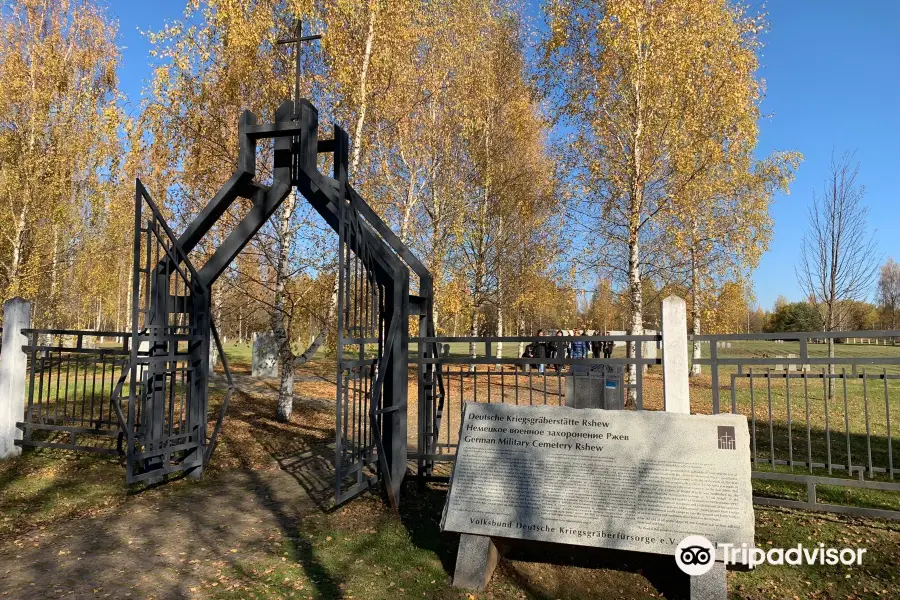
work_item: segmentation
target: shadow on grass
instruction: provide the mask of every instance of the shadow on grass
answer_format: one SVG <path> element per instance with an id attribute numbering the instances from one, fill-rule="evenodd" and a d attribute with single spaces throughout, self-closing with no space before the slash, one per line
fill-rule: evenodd
<path id="1" fill-rule="evenodd" d="M 689 594 L 688 579 L 678 569 L 672 557 L 647 553 L 614 551 L 598 548 L 582 547 L 518 540 L 512 540 L 497 571 L 516 588 L 524 592 L 528 598 L 552 600 L 558 598 L 598 597 L 595 583 L 584 577 L 568 578 L 565 583 L 552 589 L 538 583 L 523 570 L 522 563 L 538 563 L 562 567 L 571 567 L 595 570 L 601 569 L 610 571 L 613 579 L 619 571 L 644 576 L 651 586 L 668 598 L 686 598 Z M 437 556 L 449 578 L 454 573 L 460 534 L 440 531 L 440 520 L 447 493 L 446 485 L 424 485 L 408 482 L 404 488 L 403 502 L 400 509 L 400 518 L 409 535 L 412 544 Z"/>

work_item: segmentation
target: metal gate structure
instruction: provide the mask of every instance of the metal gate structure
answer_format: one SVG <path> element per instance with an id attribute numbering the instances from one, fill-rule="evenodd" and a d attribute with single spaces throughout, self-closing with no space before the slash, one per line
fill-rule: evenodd
<path id="1" fill-rule="evenodd" d="M 132 313 L 132 336 L 128 378 L 129 383 L 127 413 L 118 415 L 125 424 L 126 483 L 157 482 L 170 473 L 183 472 L 190 477 L 199 477 L 215 445 L 219 427 L 231 395 L 230 374 L 211 319 L 210 282 L 202 279 L 139 179 L 136 183 Z M 207 422 L 210 345 L 217 344 L 229 384 L 212 437 L 207 440 Z"/>
<path id="2" fill-rule="evenodd" d="M 409 319 L 417 316 L 419 337 L 433 337 L 433 276 L 350 184 L 348 176 L 349 136 L 335 124 L 331 139 L 319 139 L 318 110 L 305 99 L 281 103 L 271 124 L 258 124 L 255 115 L 246 110 L 240 117 L 237 170 L 180 235 L 176 235 L 141 181 L 136 179 L 133 260 L 132 320 L 130 333 L 25 330 L 30 340 L 23 348 L 30 358 L 30 389 L 20 445 L 124 455 L 127 483 L 157 483 L 175 472 L 198 478 L 211 458 L 233 388 L 230 370 L 211 317 L 210 292 L 214 283 L 295 188 L 338 235 L 337 349 L 335 499 L 338 504 L 381 484 L 391 505 L 396 508 L 407 467 L 407 415 Z M 251 200 L 250 209 L 198 269 L 190 257 L 193 250 L 239 197 Z M 439 365 L 422 362 L 418 368 L 419 406 L 426 405 L 429 420 L 442 401 Z M 212 431 L 208 431 L 210 362 L 211 349 L 218 353 L 228 385 Z M 273 139 L 272 181 L 268 185 L 255 181 L 258 140 Z M 91 336 L 116 338 L 118 346 L 96 349 L 81 346 Z M 333 158 L 333 177 L 318 172 L 319 156 Z M 44 337 L 75 333 L 75 343 L 43 341 Z M 437 429 L 419 415 L 420 440 Z M 437 343 L 419 344 L 420 355 L 427 359 L 434 356 Z M 410 273 L 416 276 L 415 294 L 410 290 Z"/>
<path id="3" fill-rule="evenodd" d="M 301 136 L 301 151 L 296 178 L 298 188 L 329 224 L 337 230 L 339 239 L 337 313 L 337 386 L 336 390 L 335 501 L 339 504 L 378 484 L 383 484 L 389 504 L 395 508 L 399 505 L 399 493 L 407 468 L 407 419 L 409 316 L 418 316 L 420 335 L 433 333 L 433 286 L 431 274 L 426 268 L 350 185 L 347 174 L 349 138 L 344 130 L 335 125 L 333 139 L 320 142 L 315 138 L 318 116 L 314 107 L 304 100 L 300 105 L 298 121 L 307 133 Z M 441 380 L 432 365 L 419 369 L 419 395 L 422 401 L 434 402 L 441 386 L 421 384 Z M 334 153 L 334 177 L 329 181 L 316 170 L 313 148 Z M 410 294 L 410 270 L 418 278 L 418 294 Z M 334 199 L 321 198 L 317 193 L 329 189 L 336 191 Z M 433 345 L 423 350 L 431 355 Z"/>
<path id="4" fill-rule="evenodd" d="M 339 236 L 338 303 L 338 383 L 336 391 L 336 500 L 339 504 L 373 486 L 383 484 L 390 504 L 397 507 L 400 487 L 407 468 L 407 360 L 409 315 L 419 316 L 419 336 L 433 335 L 432 275 L 350 185 L 347 171 L 350 140 L 338 125 L 331 139 L 318 140 L 318 112 L 308 100 L 284 101 L 275 113 L 275 123 L 259 125 L 254 114 L 245 110 L 240 119 L 238 169 L 178 238 L 139 180 L 136 185 L 133 315 L 127 413 L 119 412 L 127 438 L 128 482 L 155 481 L 175 471 L 198 477 L 209 458 L 227 405 L 227 396 L 211 436 L 207 431 L 209 363 L 210 345 L 215 342 L 231 381 L 210 314 L 210 288 L 295 187 Z M 252 201 L 252 207 L 198 270 L 190 261 L 191 252 L 239 196 Z M 267 137 L 274 140 L 272 182 L 268 186 L 255 181 L 257 141 Z M 320 153 L 333 157 L 333 177 L 324 176 L 317 168 Z M 435 366 L 425 364 L 419 368 L 421 379 L 435 381 Z M 418 277 L 418 294 L 410 295 L 410 270 Z M 430 399 L 438 392 L 420 385 L 420 394 Z"/>

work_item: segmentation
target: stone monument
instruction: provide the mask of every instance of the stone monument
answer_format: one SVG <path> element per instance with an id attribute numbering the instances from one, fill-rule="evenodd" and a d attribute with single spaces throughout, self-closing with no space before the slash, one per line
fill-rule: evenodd
<path id="1" fill-rule="evenodd" d="M 278 347 L 274 334 L 267 332 L 265 333 L 253 333 L 253 339 L 252 362 L 252 376 L 271 378 L 278 377 Z"/>
<path id="2" fill-rule="evenodd" d="M 669 555 L 674 557 L 676 547 L 687 535 L 702 535 L 715 544 L 753 545 L 754 528 L 747 419 L 740 415 L 693 415 L 652 411 L 611 411 L 560 407 L 465 403 L 459 448 L 441 524 L 442 530 L 462 533 L 453 586 L 484 589 L 499 558 L 499 549 L 520 540 Z M 692 598 L 724 597 L 724 566 L 716 562 L 718 582 L 712 594 L 692 594 Z M 698 585 L 691 579 L 691 590 L 705 587 L 698 577 Z"/>

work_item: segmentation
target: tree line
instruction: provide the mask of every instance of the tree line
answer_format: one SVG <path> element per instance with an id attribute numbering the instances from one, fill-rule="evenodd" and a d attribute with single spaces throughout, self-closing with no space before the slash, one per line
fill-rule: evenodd
<path id="1" fill-rule="evenodd" d="M 787 191 L 802 157 L 794 150 L 755 156 L 764 90 L 757 68 L 766 15 L 726 0 L 649 3 L 637 0 L 546 0 L 536 25 L 518 0 L 343 0 L 323 4 L 298 0 L 193 0 L 160 30 L 144 32 L 151 47 L 148 78 L 141 101 L 127 108 L 115 74 L 121 63 L 117 26 L 101 3 L 91 0 L 0 0 L 0 281 L 0 295 L 32 298 L 40 326 L 127 330 L 130 310 L 133 179 L 140 176 L 177 231 L 193 217 L 232 173 L 237 155 L 237 117 L 245 108 L 270 121 L 279 102 L 293 95 L 295 56 L 277 41 L 291 36 L 297 18 L 324 39 L 301 49 L 301 94 L 320 108 L 320 123 L 338 122 L 351 135 L 350 174 L 353 184 L 435 274 L 437 330 L 442 334 L 530 334 L 540 327 L 589 325 L 638 333 L 653 323 L 657 295 L 675 291 L 688 299 L 694 333 L 736 328 L 751 297 L 747 282 L 772 236 L 770 206 L 775 192 Z M 228 339 L 246 340 L 253 331 L 274 330 L 281 344 L 284 366 L 303 360 L 310 345 L 332 336 L 336 241 L 306 204 L 292 196 L 249 245 L 213 291 L 214 318 Z M 249 207 L 237 202 L 191 259 L 201 265 Z M 579 288 L 586 279 L 600 282 L 589 307 Z M 271 146 L 261 146 L 258 173 L 267 180 Z"/>

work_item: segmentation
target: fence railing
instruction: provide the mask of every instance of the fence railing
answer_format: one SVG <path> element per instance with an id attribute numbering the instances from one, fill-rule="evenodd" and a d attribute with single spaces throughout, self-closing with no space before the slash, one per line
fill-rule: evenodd
<path id="1" fill-rule="evenodd" d="M 897 330 L 872 332 L 811 332 L 768 334 L 698 335 L 691 340 L 703 343 L 703 356 L 693 361 L 710 369 L 708 393 L 704 384 L 692 385 L 692 406 L 708 407 L 713 414 L 727 412 L 746 415 L 750 429 L 753 478 L 806 485 L 806 501 L 757 497 L 757 503 L 900 519 L 891 502 L 882 502 L 883 508 L 850 507 L 821 502 L 816 487 L 822 485 L 890 492 L 900 491 L 896 478 L 900 452 L 894 439 L 900 402 L 900 350 L 886 344 L 866 345 L 835 344 L 835 357 L 828 356 L 828 339 L 842 342 L 847 339 L 893 340 L 900 334 Z"/>
<path id="2" fill-rule="evenodd" d="M 837 346 L 836 357 L 828 357 L 827 338 L 895 339 L 900 331 L 823 333 L 815 332 L 748 335 L 692 336 L 688 343 L 702 342 L 702 356 L 694 361 L 708 372 L 689 381 L 691 412 L 714 414 L 730 412 L 746 415 L 750 429 L 752 470 L 754 479 L 805 486 L 806 500 L 756 496 L 757 503 L 898 519 L 900 511 L 895 510 L 900 451 L 895 440 L 900 398 L 900 350 L 882 345 Z M 664 410 L 662 372 L 653 366 L 663 365 L 662 334 L 639 336 L 439 337 L 410 340 L 439 345 L 440 354 L 425 359 L 420 351 L 411 353 L 411 362 L 435 364 L 445 389 L 432 406 L 419 406 L 417 415 L 411 414 L 410 432 L 417 431 L 417 439 L 410 438 L 410 459 L 418 463 L 420 475 L 444 477 L 455 457 L 463 402 L 557 405 L 576 405 L 582 395 L 606 394 L 608 380 L 619 382 L 625 410 Z M 559 342 L 559 348 L 570 347 L 571 342 L 615 341 L 615 352 L 597 359 L 590 350 L 585 358 L 573 358 L 571 353 L 549 351 L 546 356 L 521 357 L 522 348 L 529 344 Z M 822 495 L 820 485 L 888 493 L 892 499 L 869 498 L 869 506 L 840 505 Z M 629 358 L 623 345 L 631 342 L 635 354 Z"/>
<path id="3" fill-rule="evenodd" d="M 455 461 L 460 416 L 464 402 L 510 403 L 514 404 L 572 406 L 590 394 L 605 394 L 611 402 L 643 410 L 645 369 L 661 364 L 658 347 L 662 336 L 650 334 L 637 336 L 516 336 L 494 337 L 431 337 L 410 339 L 411 343 L 418 344 L 418 351 L 410 353 L 413 364 L 434 364 L 442 386 L 442 392 L 435 395 L 431 405 L 419 405 L 416 415 L 416 427 L 409 426 L 409 432 L 417 432 L 416 440 L 411 440 L 409 457 L 418 463 L 419 473 L 426 476 L 431 475 L 435 464 Z M 535 356 L 523 356 L 524 350 L 537 344 L 545 345 Z M 437 346 L 441 351 L 435 356 L 425 356 L 424 348 Z M 609 342 L 616 346 L 612 354 L 605 355 L 601 345 Z M 626 346 L 629 342 L 633 347 L 632 357 L 626 356 Z"/>
<path id="4" fill-rule="evenodd" d="M 121 451 L 120 433 L 122 429 L 113 401 L 117 387 L 121 389 L 130 355 L 130 333 L 39 329 L 24 329 L 28 343 L 22 347 L 28 357 L 27 390 L 24 421 L 18 424 L 23 433 L 22 446 L 66 449 L 116 455 Z"/>

